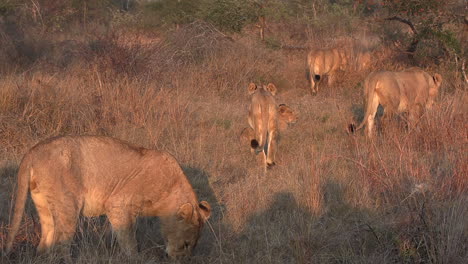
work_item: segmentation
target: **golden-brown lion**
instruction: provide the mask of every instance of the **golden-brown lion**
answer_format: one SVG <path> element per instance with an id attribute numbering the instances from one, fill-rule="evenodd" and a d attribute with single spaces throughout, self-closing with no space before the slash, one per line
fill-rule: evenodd
<path id="1" fill-rule="evenodd" d="M 288 106 L 284 104 L 280 104 L 278 107 L 278 132 L 282 132 L 287 129 L 288 126 L 297 122 L 298 118 L 297 112 L 292 109 Z M 249 145 L 249 147 L 252 153 L 256 150 L 250 146 L 252 140 L 255 140 L 255 131 L 251 127 L 247 127 L 242 130 L 240 137 L 240 145 L 243 146 Z"/>
<path id="2" fill-rule="evenodd" d="M 250 83 L 248 87 L 248 91 L 251 96 L 251 103 L 249 108 L 248 121 L 249 125 L 254 131 L 254 139 L 252 139 L 250 145 L 254 149 L 256 154 L 262 152 L 265 159 L 265 168 L 275 165 L 276 144 L 277 136 L 277 108 L 274 95 L 276 95 L 277 89 L 275 85 L 271 83 L 263 87 L 257 87 L 255 83 Z"/>
<path id="3" fill-rule="evenodd" d="M 317 94 L 319 88 L 319 84 L 323 78 L 323 76 L 328 76 L 328 85 L 332 85 L 336 78 L 337 71 L 353 70 L 360 71 L 368 69 L 372 65 L 371 52 L 364 50 L 358 46 L 352 45 L 345 45 L 342 47 L 338 48 L 311 50 L 308 55 L 307 62 L 311 84 L 311 90 L 312 94 Z"/>
<path id="4" fill-rule="evenodd" d="M 309 52 L 307 59 L 307 65 L 309 69 L 309 74 L 311 85 L 311 92 L 315 95 L 318 91 L 318 86 L 324 75 L 328 76 L 328 86 L 334 83 L 336 72 L 339 70 L 343 70 L 348 62 L 348 55 L 343 48 L 332 48 L 330 49 L 323 49 L 313 50 Z"/>
<path id="5" fill-rule="evenodd" d="M 121 247 L 129 256 L 138 250 L 134 227 L 137 216 L 157 216 L 161 218 L 162 231 L 166 245 L 166 253 L 171 257 L 175 257 L 189 255 L 196 244 L 204 223 L 210 216 L 210 205 L 204 201 L 199 203 L 193 189 L 176 160 L 169 153 L 135 147 L 113 138 L 94 136 L 68 136 L 49 139 L 38 144 L 25 155 L 20 165 L 18 175 L 18 187 L 11 230 L 6 244 L 6 252 L 10 252 L 21 221 L 29 189 L 41 222 L 41 238 L 37 250 L 41 252 L 48 251 L 55 245 L 61 245 L 63 249 L 68 249 L 76 229 L 77 220 L 80 213 L 86 216 L 107 215 Z"/>
<path id="6" fill-rule="evenodd" d="M 384 118 L 388 119 L 395 113 L 409 112 L 409 123 L 412 123 L 421 116 L 423 110 L 431 108 L 437 95 L 442 81 L 442 76 L 436 73 L 432 76 L 419 68 L 412 68 L 399 72 L 383 71 L 371 73 L 364 81 L 364 92 L 366 100 L 366 110 L 363 120 L 356 130 L 360 129 L 367 124 L 367 133 L 368 137 L 372 137 L 372 131 L 375 117 L 379 104 L 383 106 L 384 110 Z"/>
<path id="7" fill-rule="evenodd" d="M 278 107 L 278 128 L 280 132 L 281 132 L 287 129 L 287 128 L 290 124 L 294 124 L 297 122 L 298 118 L 298 113 L 294 110 L 285 104 L 280 104 Z"/>

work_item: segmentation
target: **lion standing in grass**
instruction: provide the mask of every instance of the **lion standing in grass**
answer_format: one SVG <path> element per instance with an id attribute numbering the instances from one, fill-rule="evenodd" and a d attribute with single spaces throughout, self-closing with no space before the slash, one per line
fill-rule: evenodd
<path id="1" fill-rule="evenodd" d="M 361 71 L 366 70 L 371 67 L 372 64 L 371 51 L 365 51 L 355 46 L 345 46 L 344 47 L 325 49 L 318 49 L 310 51 L 307 58 L 307 64 L 311 85 L 311 90 L 312 94 L 316 95 L 319 89 L 319 85 L 324 76 L 328 76 L 328 86 L 332 85 L 336 79 L 337 72 L 347 70 Z"/>
<path id="2" fill-rule="evenodd" d="M 6 244 L 6 252 L 11 251 L 14 239 L 19 228 L 29 190 L 39 216 L 41 225 L 41 238 L 37 250 L 41 252 L 48 251 L 58 243 L 68 249 L 75 232 L 79 213 L 89 217 L 94 216 L 107 215 L 120 245 L 128 256 L 138 251 L 134 228 L 137 216 L 160 216 L 167 254 L 171 257 L 189 255 L 197 242 L 204 223 L 210 216 L 210 205 L 204 201 L 199 203 L 193 189 L 176 160 L 168 153 L 136 147 L 110 137 L 86 136 L 68 136 L 49 139 L 38 144 L 25 155 L 20 165 L 18 175 L 18 187 L 11 230 Z"/>
<path id="3" fill-rule="evenodd" d="M 248 121 L 249 125 L 254 131 L 254 139 L 252 139 L 250 144 L 257 154 L 262 152 L 265 158 L 265 167 L 267 168 L 275 165 L 275 161 L 277 133 L 277 119 L 278 111 L 274 95 L 276 95 L 277 89 L 275 85 L 271 83 L 263 87 L 257 87 L 255 83 L 250 83 L 248 87 L 248 92 L 251 96 L 251 103 L 249 108 Z"/>
<path id="4" fill-rule="evenodd" d="M 286 104 L 280 104 L 278 107 L 278 127 L 280 132 L 285 131 L 290 124 L 294 124 L 297 122 L 298 118 L 298 113 Z"/>
<path id="5" fill-rule="evenodd" d="M 278 132 L 282 132 L 286 130 L 290 124 L 294 124 L 298 121 L 298 116 L 297 112 L 288 106 L 284 104 L 280 104 L 278 107 Z M 241 131 L 240 138 L 240 146 L 244 146 L 248 145 L 252 153 L 256 150 L 250 145 L 255 138 L 255 131 L 250 127 L 246 127 Z"/>
<path id="6" fill-rule="evenodd" d="M 437 95 L 442 82 L 442 76 L 438 74 L 431 75 L 419 68 L 414 67 L 400 72 L 382 71 L 372 73 L 364 80 L 364 92 L 366 101 L 366 105 L 364 118 L 360 125 L 357 127 L 356 131 L 367 125 L 367 133 L 368 137 L 372 137 L 372 133 L 375 117 L 379 104 L 383 106 L 384 110 L 384 114 L 383 118 L 388 119 L 395 113 L 399 113 L 408 112 L 410 124 L 420 117 L 424 109 L 428 109 L 432 106 Z"/>
<path id="7" fill-rule="evenodd" d="M 348 62 L 348 54 L 346 54 L 345 50 L 340 48 L 332 48 L 330 49 L 323 49 L 313 50 L 309 52 L 307 59 L 307 65 L 309 69 L 310 78 L 311 86 L 311 91 L 314 95 L 318 93 L 318 86 L 321 81 L 325 75 L 328 76 L 328 85 L 332 85 L 335 79 L 336 72 L 339 70 L 343 70 Z"/>

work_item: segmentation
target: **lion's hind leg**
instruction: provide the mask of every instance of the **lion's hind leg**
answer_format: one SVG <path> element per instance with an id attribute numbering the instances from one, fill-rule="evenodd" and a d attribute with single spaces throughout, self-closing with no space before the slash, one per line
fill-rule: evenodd
<path id="1" fill-rule="evenodd" d="M 310 77 L 311 83 L 311 89 L 312 95 L 316 95 L 318 93 L 319 87 L 319 83 L 321 82 L 322 76 L 318 74 L 315 74 L 311 72 L 310 75 L 312 76 Z"/>
<path id="2" fill-rule="evenodd" d="M 32 190 L 31 195 L 35 205 L 38 214 L 40 219 L 41 229 L 41 238 L 39 244 L 37 248 L 37 252 L 41 254 L 42 253 L 48 252 L 55 242 L 55 227 L 54 218 L 50 209 L 50 206 L 45 195 L 34 190 Z"/>
<path id="3" fill-rule="evenodd" d="M 61 257 L 67 260 L 70 258 L 70 247 L 75 231 L 80 209 L 79 202 L 74 194 L 68 187 L 70 183 L 65 184 L 65 180 L 72 179 L 68 166 L 61 167 L 57 165 L 68 165 L 68 163 L 63 164 L 56 162 L 56 167 L 52 168 L 45 166 L 38 166 L 31 178 L 30 186 L 31 195 L 40 219 L 41 227 L 41 237 L 40 242 L 37 248 L 38 253 L 50 252 L 53 248 L 54 252 L 61 253 Z M 72 184 L 72 188 L 76 188 L 76 184 Z"/>
<path id="4" fill-rule="evenodd" d="M 61 201 L 60 206 L 57 210 L 55 222 L 56 222 L 56 242 L 59 244 L 64 246 L 64 248 L 69 248 L 74 236 L 79 216 L 79 209 L 76 203 L 70 199 L 65 199 Z"/>
<path id="5" fill-rule="evenodd" d="M 78 208 L 74 199 L 62 193 L 53 192 L 51 191 L 46 193 L 32 192 L 32 197 L 40 218 L 41 228 L 41 239 L 37 249 L 38 253 L 52 252 L 59 254 L 59 257 L 70 263 L 71 262 L 70 251 L 70 246 L 73 239 L 79 214 Z M 55 195 L 47 195 L 52 192 Z"/>
<path id="6" fill-rule="evenodd" d="M 277 131 L 274 130 L 269 133 L 268 134 L 267 154 L 266 157 L 266 166 L 267 168 L 271 168 L 272 166 L 276 165 L 275 160 L 276 152 L 277 148 L 277 144 L 276 140 L 277 136 Z"/>
<path id="7" fill-rule="evenodd" d="M 367 125 L 366 130 L 367 128 L 367 134 L 370 139 L 372 136 L 372 132 L 374 125 L 374 121 L 377 111 L 379 104 L 379 98 L 377 94 L 374 94 L 373 98 L 370 99 L 368 103 L 366 114 L 366 115 L 368 115 L 363 118 L 367 119 Z"/>

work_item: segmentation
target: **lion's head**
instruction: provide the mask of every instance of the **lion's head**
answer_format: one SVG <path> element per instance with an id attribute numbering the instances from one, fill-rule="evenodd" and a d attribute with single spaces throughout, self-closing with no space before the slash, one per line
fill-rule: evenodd
<path id="1" fill-rule="evenodd" d="M 429 110 L 431 108 L 439 92 L 439 89 L 441 85 L 442 81 L 442 77 L 440 74 L 436 73 L 432 76 L 433 80 L 433 84 L 430 85 L 429 92 L 429 94 L 428 101 L 426 102 L 426 106 Z"/>
<path id="2" fill-rule="evenodd" d="M 280 122 L 287 124 L 292 124 L 296 123 L 298 119 L 298 115 L 297 112 L 292 109 L 288 106 L 284 104 L 280 104 L 278 108 L 278 112 L 279 116 L 278 117 Z"/>
<path id="3" fill-rule="evenodd" d="M 180 207 L 176 215 L 163 224 L 163 234 L 165 239 L 167 255 L 172 258 L 176 258 L 190 256 L 198 241 L 203 225 L 210 216 L 211 208 L 207 201 L 202 201 L 197 205 L 193 205 L 190 203 L 186 203 L 181 206 Z"/>
<path id="4" fill-rule="evenodd" d="M 275 96 L 277 92 L 277 88 L 276 87 L 273 83 L 269 83 L 268 85 L 264 85 L 260 87 L 264 89 L 264 90 L 270 92 L 271 94 L 271 95 Z M 255 83 L 250 83 L 247 90 L 248 90 L 248 94 L 251 95 L 255 93 L 257 91 L 258 87 Z"/>

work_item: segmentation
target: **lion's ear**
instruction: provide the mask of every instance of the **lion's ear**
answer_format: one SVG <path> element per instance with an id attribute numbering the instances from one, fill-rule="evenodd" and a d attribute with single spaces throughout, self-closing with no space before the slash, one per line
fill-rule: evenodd
<path id="1" fill-rule="evenodd" d="M 186 203 L 179 207 L 179 209 L 177 213 L 177 219 L 180 221 L 185 221 L 189 222 L 191 219 L 192 218 L 194 209 L 192 204 L 188 203 Z"/>
<path id="2" fill-rule="evenodd" d="M 282 114 L 282 113 L 286 112 L 287 108 L 288 107 L 284 104 L 280 104 L 282 105 L 279 105 L 278 110 L 278 112 Z"/>
<path id="3" fill-rule="evenodd" d="M 201 215 L 202 215 L 205 221 L 208 220 L 211 214 L 211 207 L 209 203 L 205 201 L 201 201 L 198 206 L 199 206 Z"/>
<path id="4" fill-rule="evenodd" d="M 276 95 L 277 91 L 277 90 L 276 86 L 272 83 L 269 83 L 266 88 L 273 96 Z"/>
<path id="5" fill-rule="evenodd" d="M 253 94 L 257 89 L 257 85 L 254 83 L 250 83 L 248 87 L 248 91 L 249 95 Z"/>
<path id="6" fill-rule="evenodd" d="M 437 87 L 439 87 L 441 84 L 442 80 L 442 76 L 440 74 L 436 73 L 435 73 L 433 77 L 433 79 Z"/>

